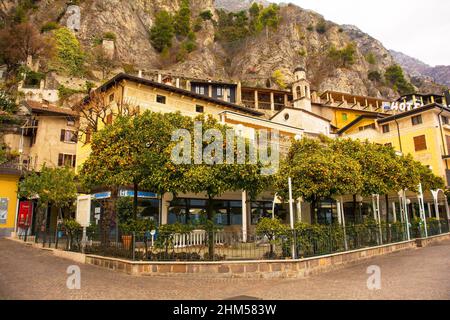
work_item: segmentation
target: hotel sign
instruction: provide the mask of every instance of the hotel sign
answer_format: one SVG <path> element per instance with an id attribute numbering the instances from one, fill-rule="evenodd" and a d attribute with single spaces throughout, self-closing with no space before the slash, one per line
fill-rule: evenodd
<path id="1" fill-rule="evenodd" d="M 421 103 L 415 102 L 417 103 L 409 102 L 395 102 L 391 103 L 387 103 L 384 105 L 384 109 L 387 110 L 400 112 L 404 112 L 409 111 L 423 107 L 423 104 Z"/>

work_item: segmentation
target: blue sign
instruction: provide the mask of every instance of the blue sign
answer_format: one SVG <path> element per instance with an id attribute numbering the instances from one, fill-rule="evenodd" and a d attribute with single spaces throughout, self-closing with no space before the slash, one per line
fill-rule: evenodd
<path id="1" fill-rule="evenodd" d="M 106 199 L 111 197 L 111 192 L 104 192 L 102 193 L 98 193 L 93 195 L 93 198 L 98 200 L 102 199 Z"/>
<path id="2" fill-rule="evenodd" d="M 159 196 L 155 193 L 138 191 L 138 198 L 156 198 Z M 134 197 L 134 191 L 130 190 L 120 190 L 119 193 L 119 197 Z"/>

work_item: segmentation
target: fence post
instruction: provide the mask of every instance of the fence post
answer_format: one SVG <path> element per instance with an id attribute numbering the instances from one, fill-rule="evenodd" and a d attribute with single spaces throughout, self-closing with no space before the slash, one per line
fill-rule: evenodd
<path id="1" fill-rule="evenodd" d="M 86 227 L 83 227 L 82 242 L 81 251 L 84 255 L 85 252 L 85 250 L 87 239 L 87 231 Z"/>

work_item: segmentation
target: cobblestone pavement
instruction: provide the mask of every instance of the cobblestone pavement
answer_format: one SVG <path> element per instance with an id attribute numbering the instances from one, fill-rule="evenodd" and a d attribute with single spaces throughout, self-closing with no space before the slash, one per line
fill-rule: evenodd
<path id="1" fill-rule="evenodd" d="M 5 239 L 0 239 L 0 299 L 139 299 L 227 299 L 239 296 L 257 297 L 263 299 L 298 299 L 302 300 L 315 299 L 450 299 L 450 240 L 426 248 L 400 252 L 377 258 L 331 272 L 297 280 L 282 279 L 266 280 L 234 279 L 192 279 L 156 278 L 132 276 L 87 265 L 81 265 L 81 290 L 68 290 L 66 286 L 67 274 L 67 267 L 76 263 L 54 256 L 48 252 Z M 382 289 L 378 291 L 367 290 L 366 282 L 369 276 L 365 272 L 370 264 L 381 267 Z"/>

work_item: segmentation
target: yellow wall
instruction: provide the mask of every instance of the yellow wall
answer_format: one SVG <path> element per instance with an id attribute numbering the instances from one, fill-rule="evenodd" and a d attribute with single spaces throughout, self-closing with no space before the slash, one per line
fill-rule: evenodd
<path id="1" fill-rule="evenodd" d="M 366 137 L 372 142 L 385 145 L 390 143 L 395 150 L 404 152 L 402 154 L 411 154 L 415 160 L 420 161 L 423 165 L 430 166 L 436 175 L 446 179 L 446 160 L 442 160 L 442 155 L 449 153 L 445 146 L 443 145 L 439 127 L 439 123 L 437 113 L 437 109 L 425 111 L 421 113 L 422 119 L 422 124 L 413 126 L 411 121 L 412 116 L 408 116 L 397 120 L 400 133 L 400 141 L 396 122 L 392 121 L 388 123 L 377 124 L 376 135 L 372 134 L 373 130 L 362 132 L 358 131 L 360 126 L 367 125 L 374 122 L 374 120 L 364 120 L 356 124 L 346 132 L 344 136 L 360 139 Z M 414 138 L 425 134 L 427 149 L 422 151 L 415 151 Z M 383 133 L 382 126 L 387 124 L 390 126 L 390 133 Z M 450 130 L 444 129 L 444 139 L 446 134 L 450 136 Z M 417 116 L 418 114 L 412 115 Z"/>
<path id="2" fill-rule="evenodd" d="M 0 174 L 0 198 L 4 198 L 8 199 L 8 211 L 7 220 L 6 224 L 0 224 L 0 236 L 5 229 L 12 229 L 8 231 L 14 231 L 15 224 L 15 220 L 17 204 L 17 194 L 18 188 L 19 176 L 13 175 L 8 175 Z"/>
<path id="3" fill-rule="evenodd" d="M 375 120 L 373 119 L 363 119 L 357 123 L 346 131 L 346 133 L 351 134 L 357 133 L 360 132 L 360 129 L 358 128 L 370 125 L 375 123 Z"/>
<path id="4" fill-rule="evenodd" d="M 347 125 L 362 115 L 367 114 L 367 113 L 355 111 L 353 110 L 346 110 L 336 109 L 333 121 L 333 125 L 340 129 L 344 128 Z M 343 120 L 343 114 L 347 114 L 347 120 Z"/>

